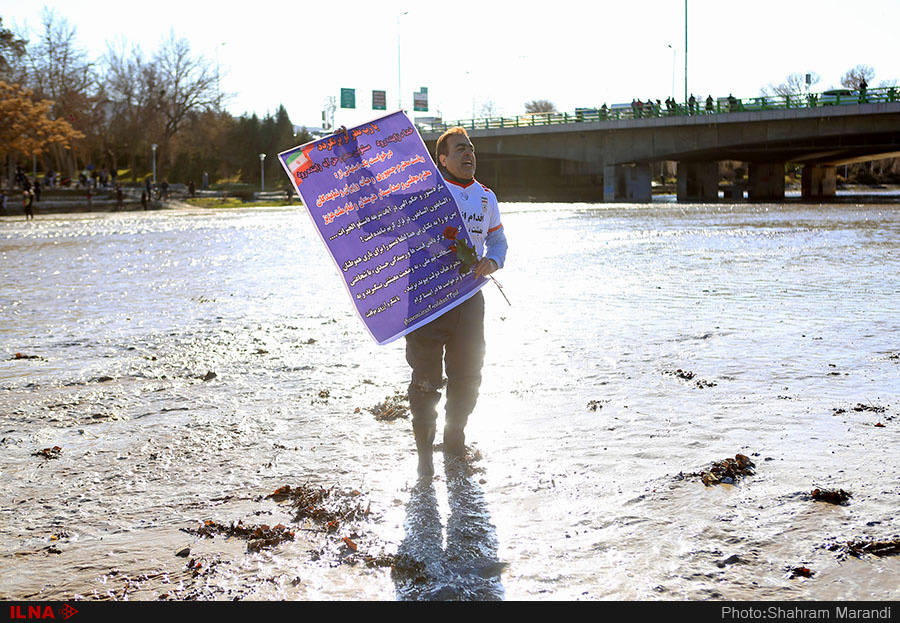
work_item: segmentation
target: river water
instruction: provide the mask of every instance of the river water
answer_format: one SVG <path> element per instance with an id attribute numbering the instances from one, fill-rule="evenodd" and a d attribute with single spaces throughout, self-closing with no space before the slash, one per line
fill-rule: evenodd
<path id="1" fill-rule="evenodd" d="M 506 269 L 497 274 L 512 305 L 491 284 L 486 288 L 488 349 L 481 398 L 468 429 L 470 459 L 466 465 L 437 463 L 434 481 L 417 484 L 410 420 L 378 421 L 375 406 L 404 392 L 409 377 L 401 340 L 379 347 L 368 337 L 302 207 L 220 211 L 188 210 L 0 218 L 0 599 L 235 599 L 778 600 L 897 599 L 900 556 L 848 556 L 829 548 L 846 542 L 896 539 L 900 480 L 900 205 L 726 204 L 691 205 L 663 202 L 646 205 L 502 204 L 510 250 Z M 368 510 L 324 525 L 270 493 L 286 485 L 328 491 L 330 503 Z M 751 458 L 756 470 L 731 484 L 703 485 L 698 473 L 739 452 Z M 200 526 L 237 526 L 286 526 L 294 538 L 257 548 L 234 531 L 202 536 Z M 844 506 L 810 499 L 816 488 L 851 492 Z"/>

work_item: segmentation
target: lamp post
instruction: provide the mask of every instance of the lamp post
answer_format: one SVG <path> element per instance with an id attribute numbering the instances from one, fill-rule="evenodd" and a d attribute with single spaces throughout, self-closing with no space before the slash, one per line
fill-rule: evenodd
<path id="1" fill-rule="evenodd" d="M 155 156 L 158 145 L 155 142 L 152 146 L 153 157 L 152 161 L 153 161 L 152 169 L 153 173 L 152 174 L 153 184 L 156 185 L 156 163 Z"/>
<path id="2" fill-rule="evenodd" d="M 667 44 L 672 51 L 673 55 L 672 73 L 671 88 L 671 97 L 674 101 L 674 85 L 675 81 L 676 61 L 676 50 L 674 46 L 670 44 Z"/>
<path id="3" fill-rule="evenodd" d="M 397 16 L 397 47 L 398 69 L 398 109 L 402 111 L 402 89 L 401 66 L 401 51 L 400 44 L 401 40 L 400 19 L 409 13 L 405 11 Z"/>
<path id="4" fill-rule="evenodd" d="M 260 160 L 261 172 L 261 191 L 264 191 L 264 185 L 265 187 L 264 178 L 264 161 L 266 157 L 266 153 L 260 153 L 259 156 Z"/>
<path id="5" fill-rule="evenodd" d="M 216 57 L 216 104 L 218 107 L 221 103 L 220 76 L 219 49 L 223 46 L 225 46 L 227 42 L 221 42 L 215 47 Z"/>
<path id="6" fill-rule="evenodd" d="M 685 0 L 685 41 L 685 45 L 684 60 L 685 64 L 684 77 L 684 101 L 688 102 L 688 0 Z"/>

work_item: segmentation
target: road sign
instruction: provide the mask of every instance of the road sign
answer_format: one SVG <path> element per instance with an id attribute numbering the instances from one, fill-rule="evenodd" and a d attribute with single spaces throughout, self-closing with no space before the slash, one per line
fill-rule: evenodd
<path id="1" fill-rule="evenodd" d="M 372 90 L 372 106 L 373 110 L 386 110 L 386 91 L 380 90 Z"/>
<path id="2" fill-rule="evenodd" d="M 419 92 L 413 92 L 413 111 L 428 111 L 428 93 L 426 87 L 421 87 Z"/>
<path id="3" fill-rule="evenodd" d="M 341 97 L 340 108 L 355 108 L 355 89 L 349 88 L 341 88 Z"/>

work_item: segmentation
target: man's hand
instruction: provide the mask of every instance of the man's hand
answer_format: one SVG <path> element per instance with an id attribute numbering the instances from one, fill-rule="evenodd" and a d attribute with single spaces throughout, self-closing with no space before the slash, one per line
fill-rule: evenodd
<path id="1" fill-rule="evenodd" d="M 498 270 L 498 265 L 493 259 L 483 258 L 475 266 L 473 270 L 475 277 L 482 278 L 480 277 L 485 277 Z"/>

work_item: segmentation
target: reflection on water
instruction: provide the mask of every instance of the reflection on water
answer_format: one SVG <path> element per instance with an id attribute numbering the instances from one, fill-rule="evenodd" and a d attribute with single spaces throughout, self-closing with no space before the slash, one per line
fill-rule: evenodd
<path id="1" fill-rule="evenodd" d="M 450 514 L 447 520 L 445 545 L 435 489 L 431 481 L 421 481 L 411 490 L 405 523 L 406 535 L 398 550 L 401 562 L 392 571 L 400 600 L 484 601 L 502 600 L 504 593 L 500 576 L 505 566 L 497 558 L 498 546 L 495 527 L 491 523 L 482 490 L 467 473 L 467 467 L 459 460 L 450 460 L 445 463 L 447 492 Z"/>
<path id="2" fill-rule="evenodd" d="M 504 222 L 511 245 L 508 266 L 498 275 L 512 306 L 489 284 L 485 291 L 488 348 L 481 396 L 466 435 L 482 457 L 475 475 L 444 471 L 430 484 L 416 484 L 414 444 L 408 421 L 377 422 L 370 409 L 409 384 L 402 341 L 379 348 L 367 337 L 305 212 L 294 208 L 41 216 L 31 222 L 0 216 L 0 598 L 285 599 L 897 599 L 898 557 L 839 560 L 826 546 L 842 540 L 896 538 L 900 427 L 900 210 L 896 205 L 655 204 L 643 205 L 504 204 Z M 309 482 L 365 495 L 372 512 L 365 521 L 321 527 L 293 522 L 290 510 L 264 497 L 279 487 Z M 205 521 L 293 526 L 296 540 L 256 551 L 237 539 L 202 539 L 185 532 Z M 738 452 L 751 456 L 758 471 L 735 485 L 707 487 L 689 475 Z M 833 506 L 809 500 L 813 488 L 841 488 L 853 492 L 848 506 Z M 396 557 L 424 566 L 420 581 L 368 561 Z M 808 580 L 789 576 L 796 565 L 815 572 Z M 57 459 L 39 453 L 59 445 Z"/>

